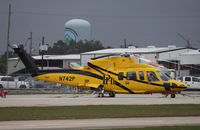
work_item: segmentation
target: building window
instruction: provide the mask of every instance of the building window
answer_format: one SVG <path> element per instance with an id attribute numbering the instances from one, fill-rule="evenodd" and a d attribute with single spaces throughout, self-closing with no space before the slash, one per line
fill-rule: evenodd
<path id="1" fill-rule="evenodd" d="M 56 67 L 63 68 L 63 60 L 49 60 L 49 67 Z"/>
<path id="2" fill-rule="evenodd" d="M 47 60 L 42 60 L 44 61 L 40 60 L 36 60 L 35 63 L 37 65 L 40 67 L 41 67 L 43 63 L 43 67 L 47 67 Z"/>
<path id="3" fill-rule="evenodd" d="M 43 60 L 43 67 L 56 67 L 63 68 L 63 60 Z M 36 66 L 37 64 L 40 68 L 42 65 L 42 60 L 36 60 L 35 64 L 36 62 Z"/>

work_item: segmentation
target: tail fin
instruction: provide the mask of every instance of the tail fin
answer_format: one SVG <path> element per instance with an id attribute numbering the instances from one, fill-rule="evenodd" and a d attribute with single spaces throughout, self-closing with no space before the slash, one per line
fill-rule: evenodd
<path id="1" fill-rule="evenodd" d="M 20 46 L 14 45 L 10 45 L 14 50 L 14 52 L 18 55 L 28 71 L 30 72 L 32 76 L 35 76 L 39 74 L 39 70 L 34 62 L 34 59 L 30 56 L 28 55 L 24 49 L 23 45 L 18 45 Z"/>

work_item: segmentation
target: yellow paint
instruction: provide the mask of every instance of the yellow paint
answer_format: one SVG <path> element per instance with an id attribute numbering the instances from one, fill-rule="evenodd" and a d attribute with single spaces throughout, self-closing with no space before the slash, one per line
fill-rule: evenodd
<path id="1" fill-rule="evenodd" d="M 90 61 L 88 62 L 89 66 L 86 66 L 82 68 L 75 70 L 80 73 L 72 73 L 74 72 L 69 73 L 65 72 L 61 73 L 52 73 L 42 74 L 33 78 L 46 81 L 57 83 L 83 88 L 90 89 L 97 89 L 100 85 L 104 86 L 104 90 L 108 92 L 125 93 L 130 93 L 131 90 L 134 93 L 154 93 L 173 94 L 179 91 L 186 89 L 186 85 L 180 82 L 171 79 L 167 81 L 163 81 L 159 75 L 158 75 L 157 71 L 161 70 L 157 69 L 150 65 L 136 63 L 135 59 L 127 57 L 112 57 L 108 58 L 100 59 Z M 149 81 L 147 77 L 148 77 L 146 73 L 150 71 L 153 72 L 157 75 L 158 81 Z M 127 77 L 127 72 L 136 72 L 137 78 L 137 80 L 128 80 Z M 163 85 L 165 83 L 169 83 L 171 87 L 172 83 L 173 83 L 182 88 L 170 88 L 170 91 L 166 90 Z M 124 76 L 123 80 L 119 80 L 117 75 L 121 72 L 125 73 L 124 74 Z M 140 80 L 139 73 L 141 71 L 142 71 L 144 75 L 144 80 Z M 98 79 L 100 78 L 98 77 L 102 77 L 103 79 Z M 107 79 L 107 81 L 103 80 L 104 79 Z"/>

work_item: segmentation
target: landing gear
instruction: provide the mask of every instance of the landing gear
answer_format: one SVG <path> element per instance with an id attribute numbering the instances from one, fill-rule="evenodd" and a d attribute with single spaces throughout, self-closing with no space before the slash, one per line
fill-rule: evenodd
<path id="1" fill-rule="evenodd" d="M 114 92 L 110 92 L 109 95 L 109 97 L 115 97 L 115 93 Z"/>
<path id="2" fill-rule="evenodd" d="M 99 93 L 98 96 L 99 97 L 101 98 L 104 97 L 104 93 Z"/>
<path id="3" fill-rule="evenodd" d="M 177 96 L 175 94 L 171 94 L 171 98 L 175 98 Z"/>
<path id="4" fill-rule="evenodd" d="M 99 91 L 98 97 L 104 97 L 104 86 L 102 85 L 101 84 L 98 88 L 100 92 Z"/>

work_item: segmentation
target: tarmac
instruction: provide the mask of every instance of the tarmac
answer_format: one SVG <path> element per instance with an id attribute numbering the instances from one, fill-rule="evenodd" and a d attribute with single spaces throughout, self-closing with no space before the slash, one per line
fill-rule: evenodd
<path id="1" fill-rule="evenodd" d="M 97 98 L 97 95 L 91 94 L 50 94 L 22 95 L 7 95 L 7 98 L 5 99 L 0 98 L 0 107 L 14 107 L 27 106 L 25 107 L 34 106 L 65 106 L 86 105 L 145 105 L 166 104 L 200 104 L 200 97 L 199 93 L 184 93 L 187 95 L 176 95 L 176 98 L 170 98 L 170 96 L 166 97 L 160 94 L 152 94 L 154 95 L 146 94 L 147 95 L 141 94 L 131 94 L 117 94 L 115 98 L 106 97 L 102 98 Z"/>
<path id="2" fill-rule="evenodd" d="M 160 94 L 151 94 L 153 95 L 147 94 L 148 95 L 141 94 L 137 95 L 125 94 L 117 94 L 115 98 L 106 97 L 104 98 L 97 98 L 97 94 L 47 94 L 25 95 L 7 95 L 7 98 L 0 98 L 0 107 L 18 107 L 43 106 L 64 106 L 87 105 L 143 105 L 166 104 L 200 104 L 200 92 L 185 92 L 181 95 L 179 94 L 174 98 L 170 98 L 170 96 L 166 97 Z M 95 129 L 118 128 L 134 128 L 152 126 L 168 126 L 181 125 L 179 126 L 188 125 L 200 125 L 200 117 L 162 117 L 140 118 L 141 117 L 133 118 L 116 118 L 108 119 L 110 118 L 102 119 L 91 119 L 69 120 L 42 120 L 20 121 L 0 121 L 0 130 L 27 129 L 31 130 L 40 129 Z"/>

